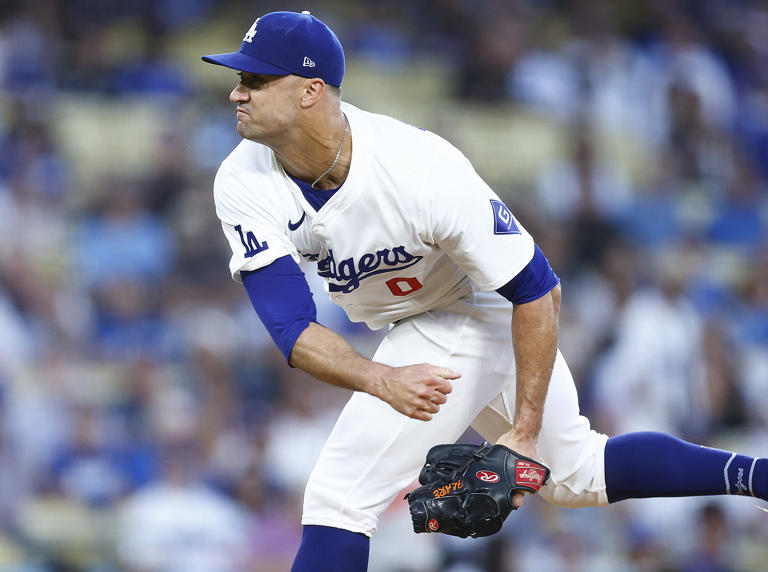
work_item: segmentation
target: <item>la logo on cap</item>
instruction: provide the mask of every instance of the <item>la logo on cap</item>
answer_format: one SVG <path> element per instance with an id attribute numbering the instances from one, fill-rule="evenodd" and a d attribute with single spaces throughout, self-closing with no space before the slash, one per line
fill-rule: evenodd
<path id="1" fill-rule="evenodd" d="M 253 38 L 257 32 L 256 28 L 258 22 L 260 18 L 257 18 L 252 25 L 248 31 L 242 41 L 246 41 L 252 44 Z"/>

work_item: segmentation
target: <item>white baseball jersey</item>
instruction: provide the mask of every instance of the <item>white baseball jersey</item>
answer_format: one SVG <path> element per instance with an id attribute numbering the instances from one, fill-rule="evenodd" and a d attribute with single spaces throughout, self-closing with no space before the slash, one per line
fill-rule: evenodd
<path id="1" fill-rule="evenodd" d="M 285 172 L 269 147 L 245 139 L 223 162 L 217 174 L 214 187 L 216 209 L 232 250 L 230 270 L 234 279 L 240 281 L 240 271 L 259 269 L 286 255 L 315 261 L 331 300 L 343 308 L 352 321 L 364 321 L 374 329 L 427 310 L 452 303 L 473 289 L 494 290 L 505 284 L 529 263 L 534 253 L 534 241 L 499 198 L 477 174 L 463 153 L 436 135 L 383 115 L 369 113 L 345 103 L 342 108 L 348 119 L 352 136 L 352 158 L 347 180 L 318 212 L 307 202 L 298 186 Z"/>

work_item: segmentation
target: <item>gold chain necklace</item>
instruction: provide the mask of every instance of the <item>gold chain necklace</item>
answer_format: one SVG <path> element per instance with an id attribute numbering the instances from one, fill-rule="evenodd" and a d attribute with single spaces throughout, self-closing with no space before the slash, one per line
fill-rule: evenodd
<path id="1" fill-rule="evenodd" d="M 345 129 L 340 143 L 334 159 L 331 165 L 310 185 L 314 189 L 315 185 L 335 167 L 340 157 L 345 140 L 348 134 L 349 128 L 349 123 L 347 118 L 345 114 L 343 114 L 345 122 Z"/>

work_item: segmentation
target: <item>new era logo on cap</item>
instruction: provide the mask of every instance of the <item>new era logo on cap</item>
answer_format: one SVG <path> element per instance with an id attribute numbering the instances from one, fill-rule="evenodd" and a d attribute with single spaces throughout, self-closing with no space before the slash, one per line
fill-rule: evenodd
<path id="1" fill-rule="evenodd" d="M 201 58 L 206 62 L 224 66 L 243 72 L 267 75 L 287 75 L 291 74 L 311 78 L 320 78 L 331 85 L 340 87 L 344 73 L 345 60 L 342 46 L 334 32 L 325 24 L 306 11 L 301 13 L 280 11 L 263 15 L 252 24 L 242 41 L 239 51 L 230 53 L 208 55 Z"/>

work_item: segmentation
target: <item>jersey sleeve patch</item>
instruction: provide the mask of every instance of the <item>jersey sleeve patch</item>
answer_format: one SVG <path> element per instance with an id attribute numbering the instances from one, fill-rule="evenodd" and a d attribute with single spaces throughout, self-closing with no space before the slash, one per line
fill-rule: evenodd
<path id="1" fill-rule="evenodd" d="M 244 231 L 241 225 L 238 225 L 233 228 L 238 232 L 242 244 L 244 248 L 244 252 L 243 256 L 246 258 L 250 258 L 263 251 L 269 248 L 267 241 L 259 241 L 252 231 Z"/>
<path id="2" fill-rule="evenodd" d="M 491 206 L 493 211 L 494 221 L 494 234 L 498 235 L 517 234 L 521 234 L 509 209 L 502 201 L 494 199 L 490 199 Z"/>

